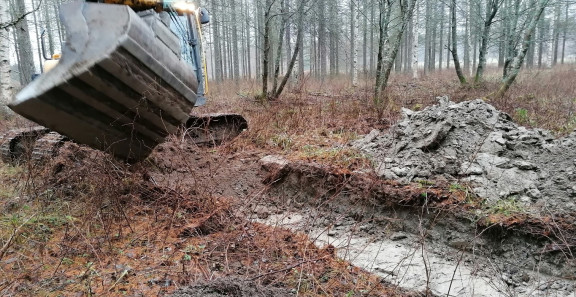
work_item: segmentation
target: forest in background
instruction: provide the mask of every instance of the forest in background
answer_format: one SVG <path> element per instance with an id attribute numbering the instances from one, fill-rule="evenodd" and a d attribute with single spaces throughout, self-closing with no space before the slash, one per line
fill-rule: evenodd
<path id="1" fill-rule="evenodd" d="M 320 79 L 338 76 L 349 76 L 351 85 L 356 87 L 360 76 L 373 82 L 375 103 L 379 101 L 391 73 L 409 73 L 415 78 L 442 69 L 454 69 L 462 83 L 481 83 L 487 64 L 502 68 L 502 92 L 492 95 L 502 95 L 514 80 L 520 68 L 545 68 L 574 61 L 576 53 L 574 47 L 576 22 L 574 17 L 576 0 L 394 0 L 234 0 L 228 1 L 206 0 L 195 2 L 210 11 L 212 22 L 204 27 L 205 49 L 207 59 L 209 79 L 218 82 L 229 80 L 256 79 L 262 87 L 262 94 L 272 99 L 279 96 L 286 81 L 280 80 L 291 75 L 294 82 L 309 77 Z M 59 53 L 65 35 L 57 17 L 61 0 L 8 0 L 9 5 L 3 5 L 0 12 L 0 77 L 2 102 L 7 102 L 18 87 L 29 83 L 34 73 L 39 73 L 45 60 L 42 53 L 41 33 L 45 32 L 46 53 Z"/>

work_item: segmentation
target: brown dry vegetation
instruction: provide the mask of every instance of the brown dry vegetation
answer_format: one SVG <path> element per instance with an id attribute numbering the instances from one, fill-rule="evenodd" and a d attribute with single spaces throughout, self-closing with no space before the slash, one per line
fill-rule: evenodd
<path id="1" fill-rule="evenodd" d="M 42 166 L 1 166 L 0 174 L 0 295 L 78 296 L 146 296 L 163 295 L 198 280 L 237 276 L 265 285 L 298 291 L 300 296 L 390 296 L 408 294 L 335 257 L 333 247 L 318 248 L 304 235 L 247 221 L 240 210 L 247 204 L 225 191 L 220 193 L 215 190 L 215 184 L 226 184 L 245 172 L 234 169 L 247 166 L 245 160 L 255 160 L 266 154 L 280 154 L 292 160 L 312 161 L 330 166 L 342 174 L 369 167 L 371 159 L 343 144 L 373 129 L 386 129 L 397 120 L 400 106 L 418 110 L 435 103 L 435 96 L 448 95 L 455 101 L 482 98 L 497 89 L 498 73 L 494 70 L 480 87 L 461 87 L 451 71 L 439 72 L 417 81 L 400 75 L 393 77 L 386 95 L 391 103 L 387 106 L 373 106 L 371 81 L 365 81 L 361 87 L 353 89 L 345 77 L 318 81 L 308 78 L 303 86 L 291 88 L 276 102 L 258 102 L 254 98 L 258 91 L 258 83 L 245 81 L 212 86 L 211 103 L 198 112 L 237 112 L 247 117 L 250 128 L 233 141 L 215 149 L 198 148 L 172 138 L 147 161 L 134 165 L 123 164 L 100 152 L 68 143 L 57 158 Z M 576 69 L 571 65 L 552 70 L 524 72 L 505 97 L 491 103 L 510 114 L 522 125 L 550 129 L 560 135 L 572 132 L 576 126 Z M 26 125 L 25 121 L 16 118 L 2 124 L 2 128 Z M 263 186 L 247 190 L 246 197 L 253 197 L 267 187 Z M 498 219 L 504 223 L 519 217 L 515 215 Z M 462 206 L 461 192 L 453 202 Z M 172 179 L 172 172 L 185 173 Z M 167 175 L 165 183 L 157 179 Z"/>

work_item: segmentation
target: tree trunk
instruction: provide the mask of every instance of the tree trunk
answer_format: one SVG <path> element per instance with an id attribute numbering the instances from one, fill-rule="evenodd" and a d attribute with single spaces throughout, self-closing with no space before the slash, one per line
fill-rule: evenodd
<path id="1" fill-rule="evenodd" d="M 367 42 L 368 38 L 367 39 L 368 31 L 368 24 L 367 19 L 368 21 L 367 12 L 367 8 L 368 0 L 363 0 L 363 13 L 362 17 L 363 23 L 363 44 L 362 48 L 363 52 L 363 73 L 366 74 L 368 70 L 367 59 L 367 52 L 368 46 Z"/>
<path id="2" fill-rule="evenodd" d="M 431 23 L 431 5 L 430 1 L 426 1 L 425 14 L 425 27 L 424 38 L 425 36 L 424 45 L 424 71 L 425 73 L 429 72 L 431 68 L 430 63 L 430 55 L 431 51 L 430 49 Z"/>
<path id="3" fill-rule="evenodd" d="M 351 82 L 353 87 L 358 87 L 358 48 L 357 43 L 358 45 L 357 35 L 359 22 L 358 18 L 359 12 L 359 0 L 350 0 L 351 18 L 351 28 L 350 26 L 351 34 L 351 56 L 352 54 L 351 63 Z"/>
<path id="4" fill-rule="evenodd" d="M 483 78 L 485 68 L 486 64 L 488 45 L 490 34 L 490 30 L 495 16 L 499 9 L 502 0 L 487 0 L 486 5 L 486 11 L 484 25 L 481 38 L 481 42 L 478 61 L 478 66 L 474 82 L 479 83 Z"/>
<path id="5" fill-rule="evenodd" d="M 420 12 L 419 7 L 416 3 L 417 6 L 415 7 L 416 11 L 416 17 L 414 18 L 413 25 L 413 31 L 412 35 L 413 39 L 412 44 L 412 56 L 413 54 L 412 61 L 412 76 L 415 80 L 419 78 L 418 67 L 418 52 L 419 48 L 418 44 L 419 40 L 419 24 Z"/>
<path id="6" fill-rule="evenodd" d="M 371 9 L 370 20 L 371 18 L 370 27 L 370 65 L 369 70 L 370 68 L 370 73 L 373 74 L 375 69 L 374 66 L 375 65 L 374 60 L 374 52 L 375 54 L 374 47 L 374 30 L 375 10 L 376 12 L 375 5 L 375 1 L 377 0 L 370 0 L 371 5 L 369 6 L 373 9 Z"/>
<path id="7" fill-rule="evenodd" d="M 39 72 L 34 72 L 37 73 L 41 73 L 43 70 L 43 66 L 44 62 L 42 50 L 41 51 L 42 45 L 39 43 L 43 41 L 40 37 L 42 33 L 40 29 L 39 28 L 38 24 L 40 21 L 37 10 L 33 10 L 35 11 L 32 13 L 35 32 L 35 33 L 37 37 L 36 39 L 37 53 L 39 64 Z M 31 3 L 33 7 L 38 7 L 41 2 L 37 4 L 35 0 L 31 0 Z"/>
<path id="8" fill-rule="evenodd" d="M 298 12 L 298 25 L 297 38 L 295 47 L 294 52 L 291 57 L 286 73 L 279 87 L 275 92 L 274 97 L 277 98 L 280 96 L 286 84 L 290 77 L 298 57 L 301 50 L 300 46 L 302 42 L 303 38 L 304 22 L 303 23 L 304 15 L 304 8 L 305 0 L 301 0 L 299 5 Z"/>
<path id="9" fill-rule="evenodd" d="M 9 108 L 7 108 L 6 104 L 12 101 L 13 87 L 11 76 L 10 53 L 10 46 L 9 29 L 7 29 L 0 31 L 0 115 L 4 116 L 11 113 Z M 10 5 L 2 5 L 0 8 L 0 24 L 4 24 L 10 22 Z"/>
<path id="10" fill-rule="evenodd" d="M 553 35 L 553 50 L 552 65 L 556 65 L 558 61 L 559 37 L 560 39 L 560 24 L 561 8 L 560 3 L 556 3 L 555 8 L 555 14 L 553 30 L 554 34 Z"/>
<path id="11" fill-rule="evenodd" d="M 327 50 L 327 37 L 326 21 L 325 14 L 326 16 L 325 5 L 325 0 L 317 0 L 319 13 L 319 17 L 318 38 L 318 48 L 317 57 L 316 57 L 319 61 L 319 77 L 324 78 L 327 74 L 327 60 L 326 62 L 327 54 L 326 56 Z"/>
<path id="12" fill-rule="evenodd" d="M 538 60 L 538 69 L 542 68 L 543 62 L 544 42 L 545 35 L 544 33 L 545 31 L 543 17 L 542 19 L 539 23 L 538 28 L 538 48 L 537 52 Z"/>
<path id="13" fill-rule="evenodd" d="M 452 0 L 450 8 L 451 16 L 451 29 L 452 45 L 450 50 L 452 54 L 453 59 L 456 73 L 461 84 L 467 84 L 466 79 L 461 69 L 458 55 L 457 46 L 457 34 L 456 11 L 456 0 Z"/>
<path id="14" fill-rule="evenodd" d="M 470 60 L 470 41 L 471 21 L 470 16 L 472 4 L 471 5 L 472 0 L 467 0 L 468 8 L 467 10 L 466 8 L 465 28 L 464 45 L 464 72 L 469 75 L 470 75 L 471 71 Z"/>
<path id="15" fill-rule="evenodd" d="M 511 66 L 510 65 L 516 53 L 518 40 L 516 32 L 518 29 L 518 22 L 520 15 L 520 0 L 515 0 L 512 9 L 511 7 L 512 13 L 509 13 L 507 19 L 509 19 L 508 24 L 509 26 L 506 37 L 506 47 L 503 73 L 503 77 L 506 77 L 509 70 Z"/>
<path id="16" fill-rule="evenodd" d="M 391 7 L 387 7 L 386 24 L 382 24 L 385 14 L 383 5 L 380 6 L 381 19 L 380 34 L 381 32 L 378 59 L 378 65 L 375 92 L 375 97 L 374 99 L 378 106 L 381 107 L 381 93 L 385 90 L 400 44 L 404 32 L 410 18 L 412 17 L 415 5 L 418 0 L 414 0 L 410 1 L 395 1 L 391 2 Z M 391 22 L 390 14 L 392 10 L 395 10 L 398 15 L 396 18 L 398 23 L 394 26 L 387 25 Z M 389 34 L 388 30 L 392 31 Z"/>
<path id="17" fill-rule="evenodd" d="M 30 34 L 27 18 L 26 17 L 16 24 L 14 29 L 16 33 L 17 53 L 19 61 L 19 68 L 21 75 L 21 85 L 24 86 L 28 84 L 31 80 L 34 73 L 34 63 L 31 43 L 29 34 Z M 25 4 L 24 0 L 15 0 L 15 12 L 14 16 L 23 16 L 26 12 Z"/>
<path id="18" fill-rule="evenodd" d="M 271 12 L 273 0 L 266 0 L 266 5 L 264 8 L 264 32 L 263 39 L 264 45 L 262 55 L 262 99 L 266 100 L 268 96 L 268 80 L 269 60 L 270 44 L 271 16 Z"/>
<path id="19" fill-rule="evenodd" d="M 280 72 L 281 59 L 282 53 L 283 41 L 286 28 L 288 24 L 288 15 L 286 9 L 286 0 L 281 0 L 281 6 L 282 22 L 280 25 L 280 32 L 276 51 L 275 64 L 275 68 L 273 80 L 273 86 L 272 90 L 273 94 L 272 98 L 276 98 L 275 94 L 278 87 L 278 79 Z"/>
<path id="20" fill-rule="evenodd" d="M 245 27 L 246 33 L 246 54 L 245 52 L 247 63 L 246 68 L 247 75 L 250 80 L 252 77 L 252 68 L 251 47 L 250 28 L 251 24 L 250 22 L 250 18 L 246 16 L 250 15 L 249 14 L 248 9 L 248 3 L 246 3 L 245 7 L 246 23 L 246 29 Z"/>
<path id="21" fill-rule="evenodd" d="M 262 24 L 263 23 L 262 19 L 262 15 L 260 1 L 256 0 L 253 0 L 256 12 L 256 17 L 254 29 L 255 39 L 255 75 L 257 79 L 261 77 L 262 64 L 261 66 L 262 57 L 261 56 L 263 51 L 261 39 L 263 35 Z"/>
<path id="22" fill-rule="evenodd" d="M 444 10 L 444 3 L 442 2 L 439 9 L 440 13 L 440 23 L 439 30 L 440 28 L 439 37 L 439 45 L 438 50 L 439 48 L 439 70 L 441 70 L 443 66 L 443 55 L 444 39 L 443 41 L 444 33 L 444 17 L 445 19 Z"/>
<path id="23" fill-rule="evenodd" d="M 564 64 L 565 60 L 565 55 L 566 43 L 568 27 L 569 15 L 569 11 L 570 3 L 567 2 L 566 4 L 565 13 L 565 18 L 563 30 L 563 36 L 562 49 L 561 60 L 561 64 Z"/>
<path id="24" fill-rule="evenodd" d="M 211 2 L 212 12 L 211 10 L 212 18 L 212 23 L 211 27 L 213 30 L 214 59 L 215 63 L 214 73 L 215 81 L 219 82 L 223 81 L 223 72 L 221 42 L 221 37 L 219 28 L 220 22 L 218 13 L 219 13 L 215 3 L 218 1 L 216 0 L 212 0 Z"/>
<path id="25" fill-rule="evenodd" d="M 551 68 L 553 65 L 553 57 L 554 43 L 553 39 L 554 31 L 554 27 L 553 20 L 550 20 L 549 24 L 548 25 L 548 36 L 547 44 L 548 48 L 546 54 L 546 68 Z"/>
<path id="26" fill-rule="evenodd" d="M 530 22 L 526 30 L 522 39 L 522 43 L 520 48 L 517 53 L 512 63 L 512 66 L 507 77 L 503 81 L 499 89 L 492 97 L 501 98 L 506 92 L 512 84 L 518 75 L 531 42 L 532 37 L 534 33 L 536 27 L 545 9 L 548 4 L 549 0 L 539 0 L 535 9 L 530 19 Z"/>

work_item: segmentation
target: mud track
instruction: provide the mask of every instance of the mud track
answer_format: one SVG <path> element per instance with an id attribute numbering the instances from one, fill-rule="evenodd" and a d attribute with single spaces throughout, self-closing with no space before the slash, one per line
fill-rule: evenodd
<path id="1" fill-rule="evenodd" d="M 451 296 L 574 296 L 574 283 L 576 272 L 576 264 L 573 254 L 576 241 L 573 215 L 538 217 L 515 215 L 496 219 L 482 214 L 482 209 L 459 192 L 450 191 L 447 184 L 422 185 L 418 184 L 403 185 L 396 182 L 382 180 L 369 173 L 344 171 L 340 169 L 302 162 L 289 162 L 279 157 L 266 157 L 261 162 L 269 174 L 265 179 L 273 182 L 269 194 L 289 206 L 285 212 L 268 216 L 263 221 L 307 233 L 321 246 L 330 244 L 338 248 L 340 256 L 379 275 L 385 279 L 402 287 L 430 292 L 436 295 Z"/>

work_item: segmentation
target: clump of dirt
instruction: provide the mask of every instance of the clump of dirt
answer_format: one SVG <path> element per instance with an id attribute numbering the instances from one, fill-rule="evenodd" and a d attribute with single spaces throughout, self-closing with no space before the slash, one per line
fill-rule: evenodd
<path id="1" fill-rule="evenodd" d="M 200 282 L 185 288 L 178 290 L 170 296 L 175 297 L 218 297 L 222 296 L 241 297 L 274 297 L 295 296 L 289 289 L 283 288 L 277 288 L 269 286 L 262 286 L 252 281 L 245 281 L 235 278 L 223 278 L 205 282 Z"/>
<path id="2" fill-rule="evenodd" d="M 375 162 L 375 169 L 378 176 L 405 182 L 409 182 L 420 179 L 431 180 L 445 179 L 454 183 L 469 183 L 474 193 L 492 202 L 504 199 L 510 199 L 526 205 L 550 209 L 554 211 L 576 212 L 576 188 L 573 184 L 576 180 L 576 133 L 557 139 L 547 130 L 526 128 L 513 123 L 510 116 L 480 99 L 458 103 L 451 102 L 447 97 L 438 97 L 439 103 L 417 112 L 403 108 L 403 119 L 388 131 L 382 132 L 375 130 L 363 138 L 353 143 L 355 147 L 372 156 Z"/>

